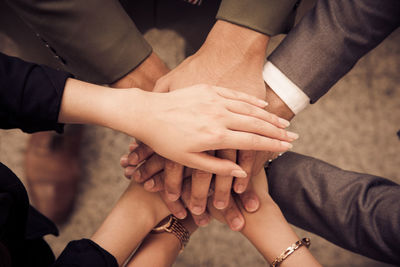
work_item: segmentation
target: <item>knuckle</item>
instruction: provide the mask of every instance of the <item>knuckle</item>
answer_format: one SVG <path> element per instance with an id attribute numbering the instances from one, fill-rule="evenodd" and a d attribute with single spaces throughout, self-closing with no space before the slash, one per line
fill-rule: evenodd
<path id="1" fill-rule="evenodd" d="M 250 138 L 250 142 L 254 148 L 256 148 L 260 147 L 261 143 L 261 138 L 257 135 L 253 134 Z"/>
<path id="2" fill-rule="evenodd" d="M 280 128 L 278 133 L 279 135 L 280 140 L 281 139 L 286 139 L 287 136 L 287 132 L 285 130 L 281 129 Z"/>
<path id="3" fill-rule="evenodd" d="M 255 159 L 255 152 L 251 151 L 244 151 L 239 153 L 239 160 L 242 162 L 253 162 Z"/>
<path id="4" fill-rule="evenodd" d="M 202 203 L 206 201 L 206 195 L 202 194 L 200 193 L 202 192 L 195 192 L 197 193 L 192 193 L 191 200 L 194 203 Z"/>
<path id="5" fill-rule="evenodd" d="M 229 197 L 230 192 L 230 188 L 225 188 L 217 187 L 215 190 L 215 196 L 218 196 L 220 198 L 225 199 Z"/>
<path id="6" fill-rule="evenodd" d="M 179 170 L 180 166 L 181 165 L 175 162 L 170 160 L 166 160 L 165 163 L 165 170 L 170 171 L 174 171 Z"/>
<path id="7" fill-rule="evenodd" d="M 208 172 L 201 170 L 196 170 L 194 173 L 194 178 L 201 179 L 207 179 L 211 177 L 211 174 Z"/>

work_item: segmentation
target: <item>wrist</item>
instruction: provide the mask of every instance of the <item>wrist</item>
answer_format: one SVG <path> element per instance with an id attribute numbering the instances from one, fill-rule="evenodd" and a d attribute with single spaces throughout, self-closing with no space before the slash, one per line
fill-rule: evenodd
<path id="1" fill-rule="evenodd" d="M 164 63 L 153 51 L 142 63 L 133 70 L 127 74 L 119 80 L 109 86 L 116 88 L 139 88 L 146 91 L 152 91 L 155 85 L 157 80 L 169 72 L 169 69 Z"/>
<path id="2" fill-rule="evenodd" d="M 268 103 L 268 107 L 267 105 L 266 110 L 278 116 L 287 120 L 291 120 L 295 115 L 293 112 L 277 94 L 265 83 L 266 95 L 266 100 Z"/>
<path id="3" fill-rule="evenodd" d="M 101 125 L 126 134 L 130 136 L 139 138 L 143 120 L 147 119 L 146 114 L 149 111 L 148 106 L 148 93 L 137 88 L 133 88 L 129 89 L 110 89 L 107 93 L 103 94 L 99 101 L 100 105 L 99 113 L 99 117 L 102 117 Z M 145 111 L 147 106 L 147 112 Z"/>
<path id="4" fill-rule="evenodd" d="M 221 20 L 217 20 L 200 51 L 206 49 L 211 48 L 222 52 L 219 56 L 230 57 L 235 56 L 235 59 L 248 60 L 255 60 L 261 62 L 263 64 L 266 54 L 266 49 L 268 44 L 269 38 L 268 36 L 247 28 L 240 26 Z"/>

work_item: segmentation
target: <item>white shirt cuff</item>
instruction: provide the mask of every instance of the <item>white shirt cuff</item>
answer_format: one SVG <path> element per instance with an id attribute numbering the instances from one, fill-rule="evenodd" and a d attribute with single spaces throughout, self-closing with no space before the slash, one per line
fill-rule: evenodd
<path id="1" fill-rule="evenodd" d="M 267 61 L 264 67 L 263 72 L 263 76 L 264 80 L 270 87 L 282 100 L 292 111 L 295 114 L 297 114 L 305 108 L 307 107 L 310 102 L 310 98 L 296 85 L 287 77 L 274 65 L 271 62 Z"/>

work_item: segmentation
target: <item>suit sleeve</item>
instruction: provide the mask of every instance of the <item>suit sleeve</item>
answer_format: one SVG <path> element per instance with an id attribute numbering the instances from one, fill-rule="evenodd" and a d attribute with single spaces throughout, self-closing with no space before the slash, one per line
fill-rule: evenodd
<path id="1" fill-rule="evenodd" d="M 217 14 L 217 19 L 224 20 L 265 34 L 271 36 L 283 33 L 287 33 L 293 25 L 297 8 L 301 0 L 222 0 L 219 10 Z"/>
<path id="2" fill-rule="evenodd" d="M 375 47 L 400 25 L 400 1 L 396 0 L 334 0 L 319 0 L 313 9 L 303 17 L 301 21 L 296 25 L 268 59 L 310 97 L 312 103 L 317 101 L 323 95 L 356 64 L 359 59 Z"/>
<path id="3" fill-rule="evenodd" d="M 267 174 L 270 194 L 290 223 L 321 236 L 334 244 L 354 252 L 380 261 L 398 265 L 400 261 L 399 245 L 400 241 L 399 233 L 400 229 L 400 185 L 380 177 L 347 171 L 338 168 L 316 159 L 294 153 L 288 152 L 281 157 L 273 161 L 267 169 Z"/>
<path id="4" fill-rule="evenodd" d="M 57 1 L 49 0 L 7 0 L 8 4 L 14 8 L 18 14 L 51 48 L 61 59 L 65 65 L 65 69 L 72 73 L 77 77 L 88 81 L 103 84 L 111 83 L 119 79 L 131 71 L 149 56 L 151 52 L 151 48 L 118 1 L 100 0 L 61 0 Z"/>
<path id="5" fill-rule="evenodd" d="M 65 85 L 67 79 L 71 74 L 61 71 L 54 70 L 48 67 L 26 62 L 16 58 L 7 56 L 0 52 L 0 128 L 6 129 L 19 128 L 28 133 L 39 131 L 54 130 L 60 133 L 63 131 L 63 124 L 58 123 L 58 117 Z"/>

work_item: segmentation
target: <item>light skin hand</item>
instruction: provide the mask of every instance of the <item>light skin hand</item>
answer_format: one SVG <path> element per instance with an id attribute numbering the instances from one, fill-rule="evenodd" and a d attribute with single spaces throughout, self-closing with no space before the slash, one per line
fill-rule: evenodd
<path id="1" fill-rule="evenodd" d="M 202 151 L 228 148 L 285 151 L 291 147 L 290 138 L 285 130 L 276 127 L 277 121 L 276 117 L 262 109 L 265 103 L 258 99 L 249 95 L 224 88 L 205 85 L 196 85 L 191 87 L 167 93 L 145 93 L 143 100 L 131 110 L 140 118 L 146 117 L 146 120 L 142 119 L 131 125 L 133 135 L 154 149 L 155 152 L 162 156 L 183 164 L 189 167 L 223 175 L 234 175 L 238 177 L 245 177 L 246 175 L 239 166 L 228 160 L 219 159 L 206 154 Z M 122 113 L 126 110 L 124 106 L 119 106 Z M 162 128 L 162 135 L 158 130 Z"/>

